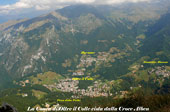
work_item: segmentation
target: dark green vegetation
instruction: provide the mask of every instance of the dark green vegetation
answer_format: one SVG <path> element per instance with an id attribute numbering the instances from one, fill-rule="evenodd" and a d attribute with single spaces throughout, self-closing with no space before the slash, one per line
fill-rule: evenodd
<path id="1" fill-rule="evenodd" d="M 144 93 L 140 91 L 136 92 L 136 93 L 131 95 L 129 98 L 120 100 L 118 104 L 117 102 L 118 106 L 123 106 L 129 108 L 127 107 L 131 107 L 135 108 L 140 106 L 139 105 L 143 107 L 149 107 L 149 112 L 168 112 L 170 108 L 169 105 L 170 105 L 169 101 L 170 99 L 170 95 L 149 95 L 149 96 Z"/>
<path id="2" fill-rule="evenodd" d="M 45 107 L 46 103 L 54 106 L 57 102 L 62 106 L 87 106 L 91 107 L 98 106 L 104 107 L 109 106 L 119 106 L 134 107 L 138 106 L 149 107 L 152 112 L 158 111 L 162 110 L 166 112 L 168 110 L 170 89 L 169 85 L 170 83 L 169 77 L 170 75 L 170 26 L 170 19 L 168 0 L 164 5 L 160 7 L 159 3 L 141 3 L 116 6 L 95 6 L 80 5 L 70 6 L 63 9 L 57 10 L 49 14 L 23 21 L 14 25 L 5 27 L 0 33 L 0 103 L 6 102 L 16 107 L 20 112 L 24 112 L 29 106 L 33 107 L 36 106 Z M 99 96 L 95 97 L 84 96 L 79 92 L 66 92 L 68 88 L 58 89 L 57 86 L 64 86 L 70 83 L 79 89 L 83 89 L 87 91 L 87 89 L 93 87 L 94 91 L 100 90 L 100 92 L 113 95 L 106 97 Z M 67 79 L 71 79 L 75 77 L 89 77 L 95 80 L 80 80 L 77 85 L 71 81 L 67 81 Z M 82 102 L 62 102 L 56 100 L 60 99 L 75 99 L 76 95 Z M 155 63 L 157 64 L 144 63 L 144 61 L 163 61 L 169 63 Z M 89 52 L 95 52 L 95 54 L 89 55 L 80 54 L 82 51 Z M 83 76 L 75 76 L 75 74 L 83 74 Z"/>

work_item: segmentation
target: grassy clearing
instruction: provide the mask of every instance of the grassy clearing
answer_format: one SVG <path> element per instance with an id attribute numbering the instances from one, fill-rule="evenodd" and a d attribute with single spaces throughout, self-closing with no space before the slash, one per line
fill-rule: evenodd
<path id="1" fill-rule="evenodd" d="M 34 96 L 38 99 L 40 99 L 44 97 L 47 93 L 37 90 L 32 90 Z"/>
<path id="2" fill-rule="evenodd" d="M 46 85 L 51 84 L 52 84 L 56 83 L 58 79 L 62 79 L 63 77 L 60 75 L 53 72 L 47 72 L 43 74 L 38 74 L 36 77 L 32 76 L 30 78 L 32 84 L 41 84 L 39 85 L 48 84 Z"/>

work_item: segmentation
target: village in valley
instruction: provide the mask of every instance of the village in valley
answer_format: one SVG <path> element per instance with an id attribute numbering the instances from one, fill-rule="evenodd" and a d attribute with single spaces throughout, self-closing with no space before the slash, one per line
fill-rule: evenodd
<path id="1" fill-rule="evenodd" d="M 60 80 L 58 84 L 50 85 L 42 85 L 44 86 L 51 90 L 55 89 L 63 92 L 71 92 L 75 95 L 71 96 L 74 98 L 80 98 L 84 96 L 94 97 L 105 96 L 103 97 L 111 96 L 112 96 L 112 95 L 109 90 L 112 89 L 106 84 L 105 83 L 102 87 L 101 85 L 102 84 L 97 81 L 94 82 L 94 85 L 90 86 L 89 85 L 87 89 L 79 89 L 78 84 L 80 80 L 73 80 L 70 78 L 71 79 L 67 78 L 69 79 Z"/>
<path id="2" fill-rule="evenodd" d="M 121 51 L 114 47 L 109 50 L 109 52 L 88 52 L 82 51 L 79 63 L 77 65 L 75 70 L 68 70 L 68 77 L 61 77 L 63 76 L 53 72 L 47 72 L 43 74 L 39 74 L 35 77 L 33 77 L 33 76 L 28 79 L 24 81 L 16 82 L 15 83 L 22 86 L 23 87 L 27 86 L 29 84 L 33 85 L 35 84 L 39 84 L 50 90 L 52 92 L 59 91 L 65 93 L 70 93 L 72 94 L 70 98 L 64 100 L 58 99 L 57 102 L 57 108 L 60 104 L 60 102 L 64 101 L 68 102 L 75 101 L 80 101 L 84 97 L 107 97 L 112 96 L 114 99 L 123 98 L 127 97 L 130 92 L 142 88 L 142 87 L 141 83 L 135 86 L 130 86 L 128 90 L 123 90 L 121 89 L 121 85 L 124 81 L 121 79 L 114 80 L 108 81 L 104 81 L 97 78 L 97 74 L 93 75 L 92 73 L 96 73 L 97 69 L 102 65 L 107 66 L 105 67 L 110 67 L 113 65 L 110 63 L 114 63 L 116 59 L 120 59 L 124 56 L 128 56 L 129 54 L 125 52 L 129 51 L 126 49 L 120 52 Z M 136 80 L 142 80 L 146 81 L 147 77 L 151 77 L 154 74 L 155 77 L 158 77 L 157 80 L 153 80 L 159 82 L 160 84 L 162 79 L 160 78 L 159 77 L 168 78 L 169 80 L 170 72 L 170 68 L 167 66 L 159 66 L 152 68 L 144 70 L 139 70 L 144 68 L 144 65 L 140 63 L 141 64 L 137 63 L 130 66 L 130 74 L 136 78 Z M 71 65 L 71 61 L 70 60 L 66 60 L 65 59 L 65 63 L 61 64 L 66 68 Z M 37 91 L 33 90 L 34 94 L 37 98 L 41 98 L 46 94 L 44 93 L 39 92 L 36 94 L 42 94 L 41 97 L 36 95 L 35 95 Z M 23 97 L 28 97 L 28 93 L 18 93 Z M 91 66 L 95 67 L 89 71 L 91 72 L 87 72 L 87 68 Z M 87 86 L 83 88 L 79 85 L 83 82 Z M 45 108 L 51 106 L 47 103 L 44 104 Z M 144 75 L 142 77 L 142 74 L 146 74 Z M 113 90 L 114 87 L 114 92 Z"/>

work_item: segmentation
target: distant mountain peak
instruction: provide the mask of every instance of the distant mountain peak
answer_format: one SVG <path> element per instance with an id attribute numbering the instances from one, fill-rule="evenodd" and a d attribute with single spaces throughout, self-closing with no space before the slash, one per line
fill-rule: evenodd
<path id="1" fill-rule="evenodd" d="M 86 14 L 90 13 L 95 15 L 95 16 L 100 18 L 104 18 L 101 13 L 97 10 L 98 9 L 94 7 L 96 6 L 88 5 L 71 5 L 73 6 L 69 6 L 62 9 L 56 10 L 56 12 L 58 12 L 64 16 L 68 18 L 76 18 L 82 15 L 82 14 Z"/>

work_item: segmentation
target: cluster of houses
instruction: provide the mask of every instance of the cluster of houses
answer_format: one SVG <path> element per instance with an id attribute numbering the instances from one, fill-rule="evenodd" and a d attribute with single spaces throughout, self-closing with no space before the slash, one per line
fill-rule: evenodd
<path id="1" fill-rule="evenodd" d="M 168 77 L 169 79 L 170 75 L 170 71 L 166 70 L 165 66 L 161 66 L 163 67 L 158 67 L 154 68 L 150 71 L 147 72 L 150 74 L 154 73 L 158 76 Z"/>
<path id="2" fill-rule="evenodd" d="M 110 58 L 108 58 L 110 54 L 111 53 L 103 52 L 98 52 L 96 57 L 92 57 L 91 55 L 84 55 L 84 54 L 81 56 L 79 65 L 77 65 L 77 68 L 83 68 L 87 67 L 92 66 L 93 62 L 96 62 L 96 64 L 100 63 L 102 61 L 107 61 L 108 59 L 108 62 Z"/>
<path id="3" fill-rule="evenodd" d="M 74 93 L 73 99 L 74 98 L 79 98 L 83 96 L 96 97 L 102 96 L 106 97 L 108 96 L 112 96 L 112 95 L 109 90 L 110 90 L 108 86 L 107 88 L 107 84 L 102 85 L 104 86 L 99 87 L 100 85 L 100 83 L 96 83 L 92 86 L 88 86 L 88 88 L 86 89 L 79 89 L 78 84 L 79 84 L 79 80 L 73 80 L 70 78 L 66 78 L 68 79 L 63 79 L 59 80 L 58 84 L 55 83 L 54 85 L 42 85 L 44 86 L 51 90 L 56 89 L 63 92 L 70 92 Z M 79 95 L 77 96 L 74 95 Z"/>

